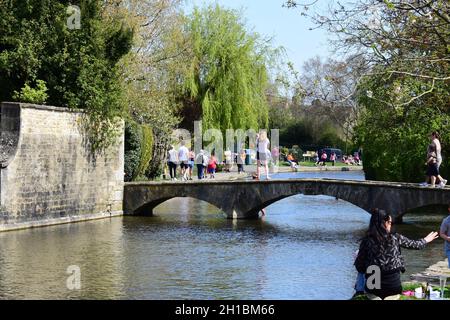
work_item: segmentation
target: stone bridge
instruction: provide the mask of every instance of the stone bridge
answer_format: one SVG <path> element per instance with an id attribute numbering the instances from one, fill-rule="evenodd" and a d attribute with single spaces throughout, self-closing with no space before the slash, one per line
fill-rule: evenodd
<path id="1" fill-rule="evenodd" d="M 371 181 L 338 180 L 326 179 L 290 179 L 286 180 L 261 180 L 211 181 L 207 180 L 183 182 L 142 182 L 126 183 L 124 191 L 124 215 L 152 215 L 155 207 L 165 201 L 175 197 L 189 197 L 199 199 L 214 205 L 225 213 L 228 218 L 256 218 L 260 210 L 279 200 L 296 194 L 313 195 L 326 195 L 347 201 L 367 211 L 373 208 L 378 208 L 386 210 L 394 216 L 396 221 L 401 221 L 403 216 L 407 211 L 417 208 L 430 205 L 446 205 L 450 203 L 450 188 L 435 188 L 421 187 L 417 184 Z"/>

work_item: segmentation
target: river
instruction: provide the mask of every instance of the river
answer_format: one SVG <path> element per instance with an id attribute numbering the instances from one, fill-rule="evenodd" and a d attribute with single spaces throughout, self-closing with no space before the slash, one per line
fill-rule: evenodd
<path id="1" fill-rule="evenodd" d="M 325 196 L 310 196 L 296 195 L 268 206 L 266 217 L 260 220 L 226 220 L 218 209 L 204 202 L 188 198 L 178 198 L 167 201 L 156 208 L 154 217 L 121 217 L 34 229 L 0 233 L 0 299 L 296 299 L 350 299 L 354 292 L 353 287 L 356 274 L 353 265 L 354 253 L 358 246 L 358 241 L 368 226 L 369 216 L 365 211 L 344 201 Z M 419 238 L 438 228 L 446 212 L 424 211 L 405 215 L 404 224 L 396 226 L 398 231 L 411 238 Z M 444 257 L 442 240 L 437 240 L 422 251 L 403 250 L 407 269 L 402 279 L 406 281 L 411 273 L 421 271 Z M 363 180 L 363 173 L 353 172 L 292 173 L 278 174 L 276 178 L 290 178 L 309 177 Z M 79 267 L 81 290 L 69 290 L 66 284 L 69 276 L 67 272 L 69 266 Z"/>

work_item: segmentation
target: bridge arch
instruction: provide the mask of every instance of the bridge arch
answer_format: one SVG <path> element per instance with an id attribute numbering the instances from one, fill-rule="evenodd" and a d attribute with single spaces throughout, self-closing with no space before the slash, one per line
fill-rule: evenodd
<path id="1" fill-rule="evenodd" d="M 317 194 L 311 195 L 313 194 L 306 195 L 303 193 L 296 193 L 294 194 L 282 196 L 268 200 L 260 204 L 256 205 L 255 209 L 253 210 L 257 213 L 261 211 L 261 210 L 268 207 L 273 204 L 275 204 L 285 199 L 296 196 L 296 195 L 315 196 L 326 196 L 341 200 L 351 204 L 361 209 L 367 213 L 367 215 L 371 213 L 363 207 L 362 207 L 357 204 L 351 202 L 346 199 L 340 198 L 333 195 L 327 194 Z"/>
<path id="2" fill-rule="evenodd" d="M 208 201 L 201 199 L 197 197 L 187 196 L 183 197 L 177 196 L 172 197 L 162 198 L 161 198 L 154 201 L 148 202 L 144 204 L 140 207 L 136 209 L 135 208 L 134 215 L 143 216 L 152 216 L 154 215 L 154 211 L 158 206 L 163 204 L 171 200 L 178 199 L 191 199 L 203 202 L 214 207 L 215 208 L 219 211 L 221 211 L 225 214 L 221 209 L 214 204 Z"/>

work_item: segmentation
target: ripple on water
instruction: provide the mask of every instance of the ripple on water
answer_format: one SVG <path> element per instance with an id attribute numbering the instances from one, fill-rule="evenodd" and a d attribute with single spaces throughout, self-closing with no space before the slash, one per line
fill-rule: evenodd
<path id="1" fill-rule="evenodd" d="M 206 203 L 192 199 L 174 199 L 159 206 L 154 217 L 123 217 L 23 231 L 0 233 L 0 298 L 82 299 L 349 299 L 352 295 L 356 275 L 353 265 L 354 253 L 368 224 L 369 215 L 353 205 L 330 197 L 296 195 L 273 204 L 267 210 L 267 215 L 263 220 L 241 221 L 226 220 L 217 208 Z M 398 226 L 399 231 L 410 237 L 417 237 L 438 226 L 444 215 L 434 212 L 405 216 L 406 225 Z M 442 243 L 433 243 L 427 251 L 404 251 L 408 273 L 434 263 L 442 250 Z M 79 265 L 81 270 L 82 290 L 70 291 L 66 286 L 68 265 Z M 353 172 L 343 174 L 321 173 L 321 177 L 362 178 Z M 313 177 L 310 173 L 302 173 L 298 176 Z M 285 174 L 288 178 L 296 175 Z"/>

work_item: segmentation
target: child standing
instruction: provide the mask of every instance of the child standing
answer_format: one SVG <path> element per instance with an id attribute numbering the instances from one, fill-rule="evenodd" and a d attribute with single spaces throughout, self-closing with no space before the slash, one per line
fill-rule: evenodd
<path id="1" fill-rule="evenodd" d="M 210 178 L 215 178 L 215 172 L 217 165 L 217 160 L 214 154 L 212 154 L 210 160 L 209 158 L 208 167 L 207 169 L 209 174 L 210 174 Z"/>

